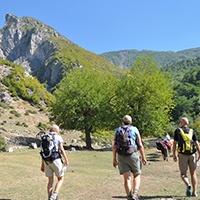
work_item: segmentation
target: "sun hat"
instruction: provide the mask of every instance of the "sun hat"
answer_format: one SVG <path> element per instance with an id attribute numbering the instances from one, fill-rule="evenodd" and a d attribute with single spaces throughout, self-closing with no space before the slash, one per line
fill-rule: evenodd
<path id="1" fill-rule="evenodd" d="M 122 121 L 128 124 L 131 124 L 132 123 L 132 119 L 131 116 L 127 115 L 125 115 L 122 119 Z"/>

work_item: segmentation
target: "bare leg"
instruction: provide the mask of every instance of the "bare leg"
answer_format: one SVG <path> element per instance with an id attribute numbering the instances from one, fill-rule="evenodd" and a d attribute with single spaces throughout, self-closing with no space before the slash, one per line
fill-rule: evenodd
<path id="1" fill-rule="evenodd" d="M 58 195 L 60 189 L 62 186 L 64 180 L 64 176 L 60 177 L 58 177 L 58 181 L 55 187 L 54 193 L 55 191 Z"/>
<path id="2" fill-rule="evenodd" d="M 140 187 L 141 182 L 141 178 L 140 174 L 136 174 L 134 175 L 133 186 L 133 194 L 136 195 L 137 195 Z"/>
<path id="3" fill-rule="evenodd" d="M 197 181 L 198 183 L 197 177 L 196 170 L 192 171 L 191 169 L 190 171 L 191 175 L 191 179 L 193 190 L 193 194 L 196 194 L 197 192 Z"/>
<path id="4" fill-rule="evenodd" d="M 183 181 L 186 185 L 187 186 L 189 186 L 190 185 L 188 177 L 186 172 L 181 171 L 180 174 Z"/>
<path id="5" fill-rule="evenodd" d="M 131 188 L 132 190 L 131 183 L 131 173 L 130 172 L 126 172 L 123 174 L 124 180 L 124 186 L 127 196 L 130 196 L 131 194 Z"/>
<path id="6" fill-rule="evenodd" d="M 53 189 L 53 176 L 49 177 L 48 178 L 47 191 L 49 198 L 51 196 Z"/>

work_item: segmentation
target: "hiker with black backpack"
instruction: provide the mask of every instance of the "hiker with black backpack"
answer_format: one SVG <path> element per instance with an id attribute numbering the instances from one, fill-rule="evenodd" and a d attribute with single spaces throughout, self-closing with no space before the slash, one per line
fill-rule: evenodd
<path id="1" fill-rule="evenodd" d="M 196 134 L 194 130 L 188 127 L 189 121 L 186 117 L 182 117 L 180 121 L 180 128 L 176 129 L 174 134 L 173 151 L 173 158 L 175 162 L 179 161 L 179 165 L 180 175 L 183 182 L 185 183 L 186 187 L 186 196 L 192 196 L 197 197 L 197 173 L 196 175 L 197 162 L 200 158 L 200 149 Z M 189 167 L 191 177 L 192 187 L 191 187 L 187 173 Z M 198 151 L 198 160 L 196 157 L 196 151 Z M 177 156 L 177 151 L 178 153 L 178 159 Z"/>
<path id="2" fill-rule="evenodd" d="M 137 128 L 137 127 L 130 125 L 132 124 L 132 120 L 131 116 L 127 115 L 125 115 L 122 119 L 122 126 L 121 126 L 116 130 L 114 138 L 113 153 L 113 165 L 115 168 L 118 166 L 120 174 L 123 175 L 124 181 L 124 187 L 126 192 L 127 198 L 128 199 L 137 200 L 138 198 L 138 194 L 141 181 L 141 175 L 140 177 L 142 166 L 142 164 L 146 165 L 147 161 L 145 157 L 145 155 L 144 148 L 142 143 L 140 134 Z M 142 158 L 140 159 L 138 152 L 139 149 Z M 133 187 L 132 184 L 132 179 L 131 172 L 133 175 Z"/>
<path id="3" fill-rule="evenodd" d="M 59 134 L 59 127 L 56 125 L 52 125 L 50 129 L 50 133 L 48 134 L 43 134 L 41 137 L 41 151 L 40 153 L 42 158 L 41 169 L 42 172 L 45 172 L 46 177 L 48 177 L 47 191 L 48 195 L 48 200 L 58 200 L 58 194 L 60 189 L 61 189 L 64 179 L 64 174 L 66 170 L 66 168 L 69 164 L 63 145 L 63 141 L 64 142 L 62 138 Z M 54 173 L 57 178 L 57 182 L 53 192 L 54 175 Z M 63 163 L 62 159 L 63 157 L 64 161 Z"/>

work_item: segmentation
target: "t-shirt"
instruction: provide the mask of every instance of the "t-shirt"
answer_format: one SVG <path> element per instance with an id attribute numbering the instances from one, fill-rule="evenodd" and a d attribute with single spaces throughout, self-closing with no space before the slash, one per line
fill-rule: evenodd
<path id="1" fill-rule="evenodd" d="M 61 136 L 53 132 L 49 133 L 52 134 L 54 134 L 54 136 L 56 147 L 57 152 L 58 151 L 60 146 L 61 145 L 59 144 L 64 142 Z"/>
<path id="2" fill-rule="evenodd" d="M 179 139 L 180 131 L 178 127 L 175 131 L 174 136 L 174 141 L 177 141 L 178 143 Z M 190 128 L 185 126 L 180 128 L 182 129 L 184 133 L 189 133 Z M 194 142 L 197 141 L 197 137 L 195 132 L 193 129 L 193 134 L 192 139 Z"/>
<path id="3" fill-rule="evenodd" d="M 178 127 L 175 131 L 174 136 L 174 141 L 177 141 L 178 143 L 178 148 L 182 149 L 183 148 L 182 146 L 184 142 L 184 141 L 180 133 L 180 129 Z M 180 128 L 184 131 L 183 132 L 187 134 L 188 133 L 189 133 L 190 128 L 186 126 L 184 126 Z M 195 132 L 193 129 L 193 133 L 192 138 L 193 143 L 197 141 L 197 137 Z M 195 151 L 191 153 L 192 152 L 189 152 L 185 151 L 184 154 L 192 154 L 197 150 L 193 150 Z M 182 153 L 181 151 L 180 153 Z"/>
<path id="4" fill-rule="evenodd" d="M 132 133 L 132 140 L 131 144 L 133 144 L 133 146 L 136 146 L 136 140 L 138 133 L 139 135 L 139 129 L 138 131 L 137 127 L 133 126 L 129 126 L 130 129 Z M 117 132 L 118 128 L 117 128 L 114 135 L 116 137 Z M 125 126 L 121 126 L 123 127 L 127 128 L 126 127 L 129 125 L 123 125 Z"/>

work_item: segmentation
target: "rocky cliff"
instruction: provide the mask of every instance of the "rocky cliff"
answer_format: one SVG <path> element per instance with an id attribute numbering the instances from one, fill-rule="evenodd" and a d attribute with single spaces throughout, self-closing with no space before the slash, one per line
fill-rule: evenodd
<path id="1" fill-rule="evenodd" d="M 63 39 L 68 42 L 71 42 L 52 28 L 39 21 L 32 18 L 28 17 L 19 18 L 11 14 L 6 14 L 6 21 L 4 27 L 0 31 L 0 57 L 21 65 L 23 66 L 28 74 L 32 74 L 38 77 L 41 82 L 46 82 L 49 88 L 53 87 L 58 83 L 62 76 L 62 64 L 55 60 L 53 56 L 58 49 L 56 44 L 51 41 L 50 38 L 54 37 Z"/>
<path id="2" fill-rule="evenodd" d="M 11 14 L 6 14 L 6 21 L 4 27 L 0 31 L 0 57 L 21 65 L 25 69 L 27 74 L 35 75 L 41 83 L 45 83 L 46 87 L 49 91 L 52 91 L 52 88 L 62 79 L 65 74 L 65 72 L 70 70 L 74 67 L 83 67 L 98 71 L 104 73 L 117 73 L 120 71 L 119 67 L 114 66 L 113 64 L 100 56 L 86 50 L 75 44 L 60 34 L 52 28 L 39 21 L 32 18 L 28 17 L 19 18 Z"/>

